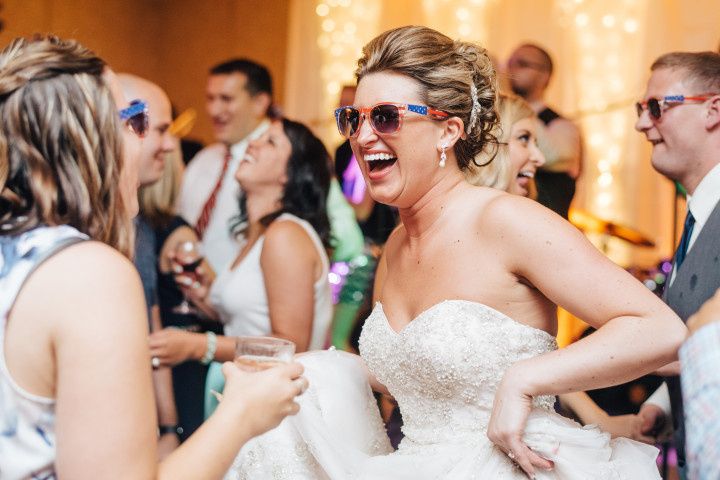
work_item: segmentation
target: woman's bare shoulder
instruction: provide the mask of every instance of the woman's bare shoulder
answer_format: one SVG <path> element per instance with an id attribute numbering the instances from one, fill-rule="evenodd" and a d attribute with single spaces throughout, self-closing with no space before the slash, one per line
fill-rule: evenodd
<path id="1" fill-rule="evenodd" d="M 138 311 L 142 315 L 144 302 L 142 289 L 138 273 L 131 261 L 112 248 L 100 242 L 86 241 L 65 248 L 55 254 L 39 266 L 25 284 L 16 304 L 17 313 L 30 315 L 48 322 L 48 329 L 64 325 L 64 330 L 78 326 L 82 327 L 108 325 L 119 319 L 126 325 L 136 324 L 146 325 L 139 316 L 136 323 L 129 316 L 133 316 Z"/>
<path id="2" fill-rule="evenodd" d="M 316 246 L 308 231 L 300 224 L 295 220 L 284 218 L 278 218 L 271 223 L 267 228 L 264 234 L 264 241 L 261 256 L 261 261 L 266 261 L 269 259 L 281 261 L 291 261 L 304 259 L 304 261 L 316 259 L 318 254 Z"/>
<path id="3" fill-rule="evenodd" d="M 273 221 L 267 228 L 264 235 L 266 244 L 271 244 L 275 243 L 282 244 L 286 242 L 311 242 L 308 244 L 312 245 L 312 241 L 310 236 L 303 226 L 295 220 L 281 217 Z"/>
<path id="4" fill-rule="evenodd" d="M 479 206 L 477 220 L 486 226 L 491 225 L 498 228 L 521 229 L 533 229 L 545 224 L 567 223 L 560 216 L 533 200 L 518 195 L 514 195 L 504 192 L 499 194 L 485 197 L 484 202 Z"/>
<path id="5" fill-rule="evenodd" d="M 36 277 L 59 277 L 65 279 L 57 285 L 72 283 L 76 286 L 81 285 L 91 289 L 101 288 L 108 282 L 113 283 L 117 280 L 127 279 L 134 280 L 138 279 L 138 274 L 132 262 L 117 251 L 104 243 L 96 241 L 88 241 L 78 243 L 63 249 L 44 262 L 36 271 Z"/>

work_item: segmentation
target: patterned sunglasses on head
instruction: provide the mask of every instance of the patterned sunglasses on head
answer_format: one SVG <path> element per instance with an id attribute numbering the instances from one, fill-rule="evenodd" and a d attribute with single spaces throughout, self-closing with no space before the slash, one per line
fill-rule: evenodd
<path id="1" fill-rule="evenodd" d="M 119 111 L 120 120 L 124 122 L 129 129 L 131 131 L 142 138 L 146 135 L 149 125 L 149 116 L 147 104 L 144 100 L 132 100 L 129 106 Z"/>

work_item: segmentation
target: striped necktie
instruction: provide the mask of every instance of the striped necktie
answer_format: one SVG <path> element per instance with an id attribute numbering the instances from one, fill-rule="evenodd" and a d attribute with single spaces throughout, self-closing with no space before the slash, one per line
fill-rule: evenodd
<path id="1" fill-rule="evenodd" d="M 205 204 L 197 221 L 195 227 L 196 232 L 199 238 L 202 238 L 210 221 L 210 219 L 216 205 L 217 197 L 219 192 L 231 158 L 230 150 L 228 149 L 224 157 L 224 160 L 221 172 L 213 189 Z"/>

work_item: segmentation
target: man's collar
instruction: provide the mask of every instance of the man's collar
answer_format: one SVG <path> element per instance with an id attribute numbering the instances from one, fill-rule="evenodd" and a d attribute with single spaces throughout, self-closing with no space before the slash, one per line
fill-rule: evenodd
<path id="1" fill-rule="evenodd" d="M 261 121 L 261 122 L 252 132 L 240 141 L 235 143 L 230 146 L 230 150 L 233 158 L 237 158 L 238 155 L 243 155 L 249 141 L 256 139 L 260 136 L 269 128 L 270 124 L 270 120 L 266 118 Z"/>
<path id="2" fill-rule="evenodd" d="M 688 196 L 688 208 L 692 213 L 697 223 L 704 224 L 710 216 L 713 210 L 720 199 L 720 163 L 717 163 L 703 178 L 694 191 L 692 196 Z"/>

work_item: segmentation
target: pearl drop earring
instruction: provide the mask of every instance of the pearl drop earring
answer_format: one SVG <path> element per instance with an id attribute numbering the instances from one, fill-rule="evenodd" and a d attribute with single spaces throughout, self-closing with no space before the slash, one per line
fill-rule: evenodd
<path id="1" fill-rule="evenodd" d="M 442 148 L 439 165 L 441 168 L 445 167 L 447 158 L 446 151 L 447 145 L 443 144 L 441 148 Z"/>

